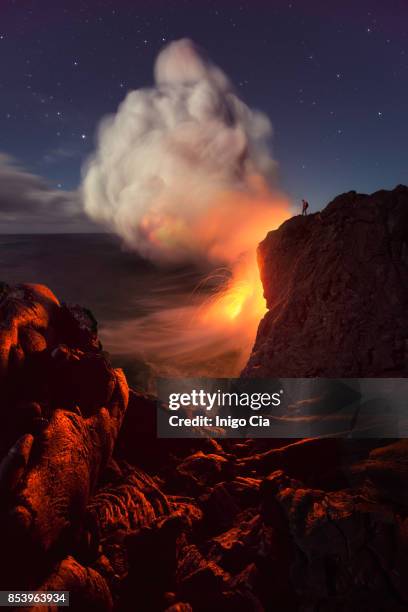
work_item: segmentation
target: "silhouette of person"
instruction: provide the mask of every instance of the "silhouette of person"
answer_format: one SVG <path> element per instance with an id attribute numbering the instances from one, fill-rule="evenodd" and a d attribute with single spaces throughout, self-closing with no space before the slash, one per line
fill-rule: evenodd
<path id="1" fill-rule="evenodd" d="M 306 200 L 302 199 L 302 216 L 303 216 L 307 215 L 307 211 L 309 206 L 309 204 Z"/>

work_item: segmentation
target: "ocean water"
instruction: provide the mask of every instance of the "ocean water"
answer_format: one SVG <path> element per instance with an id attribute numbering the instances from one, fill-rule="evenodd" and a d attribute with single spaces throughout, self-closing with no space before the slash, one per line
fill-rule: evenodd
<path id="1" fill-rule="evenodd" d="M 194 291 L 203 273 L 192 268 L 162 270 L 143 260 L 134 253 L 124 250 L 119 241 L 113 236 L 106 234 L 48 234 L 44 235 L 0 235 L 0 280 L 10 284 L 26 282 L 46 284 L 61 301 L 81 305 L 91 310 L 97 320 L 104 348 L 110 352 L 115 365 L 124 367 L 130 382 L 146 388 L 149 375 L 149 367 L 140 356 L 140 347 L 128 343 L 125 350 L 121 350 L 121 344 L 111 330 L 124 321 L 143 321 L 145 316 L 162 307 L 165 301 L 168 308 L 171 303 L 177 304 Z"/>

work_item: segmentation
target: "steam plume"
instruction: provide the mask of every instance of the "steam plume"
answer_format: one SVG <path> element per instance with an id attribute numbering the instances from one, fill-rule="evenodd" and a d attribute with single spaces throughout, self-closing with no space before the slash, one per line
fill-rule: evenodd
<path id="1" fill-rule="evenodd" d="M 264 114 L 250 109 L 236 95 L 229 81 L 222 71 L 200 55 L 191 41 L 181 40 L 170 44 L 158 55 L 155 67 L 155 87 L 130 92 L 115 115 L 104 120 L 100 126 L 98 150 L 86 169 L 83 186 L 86 211 L 92 218 L 105 224 L 122 237 L 127 245 L 153 261 L 166 263 L 191 261 L 232 262 L 243 252 L 253 248 L 259 236 L 259 225 L 265 230 L 281 202 L 274 206 L 268 192 L 274 180 L 275 164 L 268 150 L 268 140 L 271 134 L 271 123 Z"/>
<path id="2" fill-rule="evenodd" d="M 223 316 L 234 320 L 234 349 L 237 343 L 237 321 L 245 309 L 252 308 L 254 321 L 248 325 L 249 312 L 241 324 L 245 336 L 251 337 L 244 347 L 247 351 L 259 319 L 259 299 L 264 308 L 255 259 L 255 249 L 261 239 L 289 215 L 286 199 L 274 189 L 276 165 L 269 151 L 268 142 L 272 132 L 270 121 L 263 113 L 252 110 L 239 99 L 225 74 L 200 53 L 190 40 L 184 39 L 170 44 L 161 51 L 155 63 L 155 87 L 129 92 L 116 115 L 104 119 L 99 128 L 97 151 L 85 168 L 83 186 L 85 210 L 91 218 L 102 223 L 121 236 L 127 246 L 154 262 L 167 265 L 192 262 L 229 266 L 233 274 L 226 294 L 219 295 L 225 302 L 218 317 L 213 299 L 202 322 L 204 327 L 193 341 L 187 332 L 183 334 L 183 354 L 185 359 L 187 345 L 202 345 L 201 336 L 206 335 L 206 346 L 217 344 L 221 328 L 225 337 Z M 166 354 L 180 352 L 180 346 L 174 347 L 175 327 L 163 322 L 166 310 L 160 313 L 161 329 L 171 329 L 166 346 Z M 256 291 L 257 308 L 250 305 L 248 294 Z M 145 349 L 155 343 L 145 335 L 140 340 Z M 191 306 L 192 319 L 197 327 L 197 306 Z M 241 290 L 244 282 L 251 288 Z"/>

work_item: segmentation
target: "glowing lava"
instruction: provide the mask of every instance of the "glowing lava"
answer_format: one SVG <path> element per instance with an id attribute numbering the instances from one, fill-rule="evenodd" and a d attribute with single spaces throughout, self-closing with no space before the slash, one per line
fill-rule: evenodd
<path id="1" fill-rule="evenodd" d="M 242 320 L 246 320 L 247 324 L 252 320 L 259 321 L 265 313 L 266 307 L 262 286 L 255 256 L 251 254 L 233 268 L 232 272 L 232 276 L 228 281 L 225 287 L 215 293 L 213 297 L 204 303 L 200 315 L 201 323 L 207 325 L 218 323 L 223 323 L 233 325 L 242 324 Z"/>

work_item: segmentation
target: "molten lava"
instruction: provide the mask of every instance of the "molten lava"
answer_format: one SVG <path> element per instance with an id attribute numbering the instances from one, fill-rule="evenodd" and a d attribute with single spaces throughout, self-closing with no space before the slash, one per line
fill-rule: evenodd
<path id="1" fill-rule="evenodd" d="M 210 326 L 216 324 L 242 325 L 244 319 L 248 325 L 253 318 L 257 323 L 264 314 L 266 310 L 265 300 L 263 296 L 263 289 L 258 270 L 256 260 L 253 253 L 235 266 L 232 271 L 232 276 L 223 288 L 219 289 L 210 300 L 204 302 L 201 313 L 200 319 L 202 324 Z"/>

